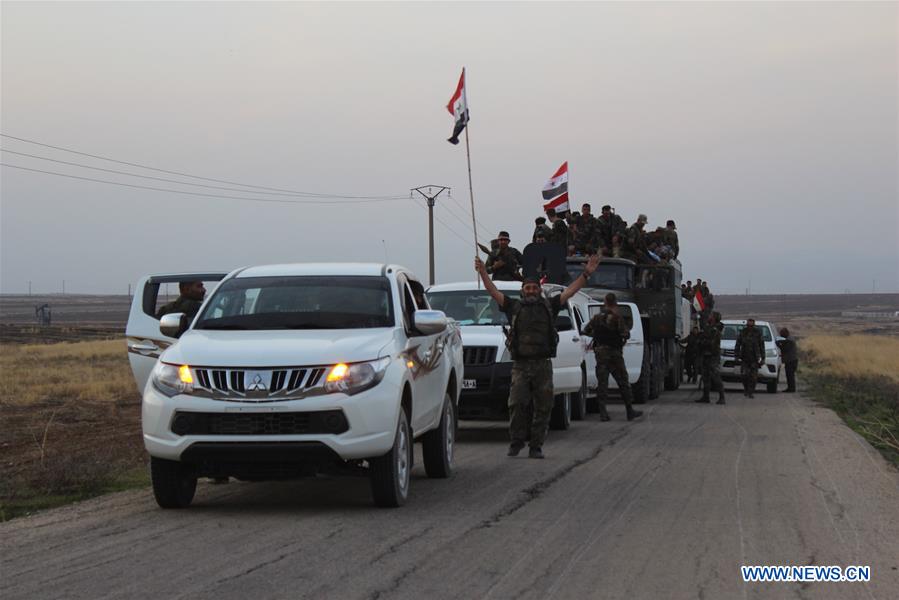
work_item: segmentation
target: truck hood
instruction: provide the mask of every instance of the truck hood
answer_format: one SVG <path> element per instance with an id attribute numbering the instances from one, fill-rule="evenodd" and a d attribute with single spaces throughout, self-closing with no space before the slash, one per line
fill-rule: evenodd
<path id="1" fill-rule="evenodd" d="M 501 326 L 494 326 L 483 325 L 479 326 L 460 326 L 463 346 L 483 346 L 504 347 L 505 343 L 505 338 Z"/>
<path id="2" fill-rule="evenodd" d="M 372 360 L 390 352 L 386 347 L 394 341 L 395 330 L 391 328 L 339 330 L 299 330 L 233 331 L 205 330 L 189 330 L 172 346 L 163 353 L 159 360 L 169 363 L 216 367 L 257 367 L 327 365 L 342 362 L 356 362 Z"/>

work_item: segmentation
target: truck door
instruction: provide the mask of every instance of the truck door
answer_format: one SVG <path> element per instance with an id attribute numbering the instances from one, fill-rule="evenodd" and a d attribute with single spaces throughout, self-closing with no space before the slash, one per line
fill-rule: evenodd
<path id="1" fill-rule="evenodd" d="M 444 386 L 447 361 L 444 355 L 445 347 L 444 340 L 446 332 L 429 335 L 423 335 L 412 328 L 414 310 L 428 308 L 423 293 L 415 294 L 406 276 L 401 274 L 396 277 L 398 283 L 405 330 L 408 338 L 406 349 L 406 359 L 412 363 L 412 392 L 413 396 L 411 422 L 413 432 L 417 432 L 431 424 L 440 417 L 445 390 Z"/>
<path id="2" fill-rule="evenodd" d="M 583 360 L 584 352 L 579 331 L 576 326 L 576 322 L 570 306 L 563 306 L 556 316 L 556 323 L 559 339 L 556 356 L 552 361 L 553 367 L 553 380 L 554 390 L 556 394 L 575 392 L 581 387 L 581 376 L 580 365 Z"/>
<path id="3" fill-rule="evenodd" d="M 226 273 L 189 273 L 154 275 L 143 277 L 136 285 L 126 328 L 126 337 L 129 362 L 139 391 L 141 394 L 160 354 L 177 340 L 163 335 L 159 329 L 159 321 L 154 314 L 164 304 L 177 297 L 178 283 L 189 281 L 203 281 L 207 290 L 207 299 L 216 283 L 226 276 Z"/>

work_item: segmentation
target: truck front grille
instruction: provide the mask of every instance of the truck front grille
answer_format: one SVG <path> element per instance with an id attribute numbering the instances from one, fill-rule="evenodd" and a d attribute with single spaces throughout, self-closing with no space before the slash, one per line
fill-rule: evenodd
<path id="1" fill-rule="evenodd" d="M 172 421 L 171 430 L 178 435 L 221 435 L 225 436 L 256 435 L 339 434 L 349 430 L 349 425 L 341 409 L 328 411 L 241 413 L 208 413 L 177 411 Z"/>
<path id="2" fill-rule="evenodd" d="M 328 367 L 310 367 L 255 369 L 222 369 L 203 367 L 194 368 L 195 378 L 195 386 L 208 395 L 217 399 L 261 402 L 288 399 L 304 395 L 319 387 Z"/>
<path id="3" fill-rule="evenodd" d="M 496 360 L 497 348 L 490 346 L 463 346 L 463 361 L 465 366 L 476 366 L 493 364 Z"/>

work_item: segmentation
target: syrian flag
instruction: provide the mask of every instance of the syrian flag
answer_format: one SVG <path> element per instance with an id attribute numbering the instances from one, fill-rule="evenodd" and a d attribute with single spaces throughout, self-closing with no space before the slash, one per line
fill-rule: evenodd
<path id="1" fill-rule="evenodd" d="M 558 213 L 564 212 L 569 210 L 568 182 L 568 164 L 566 160 L 559 168 L 543 187 L 542 195 L 544 199 L 550 201 L 543 206 L 544 210 L 552 208 Z"/>
<path id="2" fill-rule="evenodd" d="M 447 110 L 453 115 L 455 122 L 452 137 L 447 140 L 451 143 L 455 145 L 459 143 L 459 136 L 466 126 L 469 120 L 469 115 L 465 85 L 465 69 L 463 68 L 457 87 L 447 106 Z"/>
<path id="3" fill-rule="evenodd" d="M 704 299 L 702 295 L 701 290 L 697 290 L 693 299 L 693 306 L 696 311 L 701 312 L 705 310 L 706 306 Z"/>

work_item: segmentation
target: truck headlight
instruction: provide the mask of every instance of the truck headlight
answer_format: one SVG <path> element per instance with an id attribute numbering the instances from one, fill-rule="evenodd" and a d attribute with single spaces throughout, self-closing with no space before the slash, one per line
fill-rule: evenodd
<path id="1" fill-rule="evenodd" d="M 334 366 L 329 370 L 324 387 L 327 393 L 344 393 L 348 395 L 352 395 L 374 387 L 382 380 L 390 362 L 389 356 L 372 361 L 357 363 L 340 363 Z"/>
<path id="2" fill-rule="evenodd" d="M 180 394 L 192 394 L 194 390 L 194 380 L 191 368 L 187 365 L 176 365 L 160 362 L 158 362 L 153 371 L 151 376 L 151 380 L 155 388 L 166 396 L 170 397 Z"/>
<path id="3" fill-rule="evenodd" d="M 775 349 L 766 349 L 765 355 L 769 358 L 773 358 L 778 356 L 777 350 Z"/>
<path id="4" fill-rule="evenodd" d="M 512 362 L 511 354 L 508 348 L 504 347 L 501 354 L 499 359 L 497 362 L 501 363 L 505 363 Z"/>

